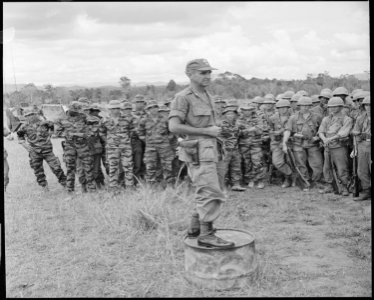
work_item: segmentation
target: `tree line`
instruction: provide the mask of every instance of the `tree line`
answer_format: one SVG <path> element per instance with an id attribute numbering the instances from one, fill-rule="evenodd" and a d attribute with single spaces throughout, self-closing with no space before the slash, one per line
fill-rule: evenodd
<path id="1" fill-rule="evenodd" d="M 159 86 L 152 85 L 138 86 L 133 86 L 130 79 L 125 76 L 120 78 L 118 87 L 81 88 L 72 90 L 66 87 L 59 87 L 48 84 L 41 88 L 32 83 L 27 84 L 18 91 L 3 94 L 4 103 L 11 107 L 22 104 L 62 104 L 66 105 L 80 97 L 86 97 L 97 103 L 106 103 L 113 99 L 131 99 L 137 94 L 143 94 L 149 99 L 154 99 L 162 102 L 172 97 L 187 86 L 178 84 L 173 80 L 170 80 L 167 85 Z M 311 95 L 318 94 L 322 88 L 329 88 L 333 90 L 337 87 L 342 86 L 346 87 L 349 91 L 360 88 L 370 92 L 370 76 L 368 80 L 359 80 L 355 76 L 347 74 L 336 77 L 330 76 L 328 72 L 321 73 L 317 75 L 307 74 L 306 79 L 300 80 L 293 80 L 263 79 L 255 78 L 247 79 L 240 75 L 229 72 L 225 72 L 217 75 L 208 89 L 213 95 L 219 95 L 226 99 L 232 98 L 237 99 L 251 99 L 257 96 L 264 96 L 269 93 L 277 95 L 288 90 L 298 91 L 299 90 L 305 90 Z"/>

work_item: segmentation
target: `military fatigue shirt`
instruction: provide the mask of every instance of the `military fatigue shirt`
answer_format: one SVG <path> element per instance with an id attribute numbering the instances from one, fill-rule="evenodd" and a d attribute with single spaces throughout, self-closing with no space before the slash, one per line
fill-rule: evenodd
<path id="1" fill-rule="evenodd" d="M 105 140 L 106 148 L 124 148 L 131 147 L 131 135 L 134 130 L 134 126 L 133 119 L 122 116 L 120 116 L 116 123 L 115 119 L 110 117 L 102 120 L 102 125 L 99 132 L 103 140 Z"/>
<path id="2" fill-rule="evenodd" d="M 331 114 L 328 116 L 324 117 L 317 133 L 324 133 L 327 138 L 337 135 L 341 138 L 347 138 L 349 135 L 353 125 L 353 120 L 341 111 L 335 115 Z M 335 140 L 329 143 L 329 148 L 337 148 L 342 146 L 338 140 Z"/>
<path id="3" fill-rule="evenodd" d="M 145 138 L 146 145 L 152 144 L 169 143 L 169 137 L 168 119 L 164 118 L 163 116 L 159 115 L 155 118 L 149 116 L 142 118 L 139 123 L 137 129 L 138 136 L 141 138 Z"/>
<path id="4" fill-rule="evenodd" d="M 222 139 L 223 141 L 223 145 L 225 150 L 228 151 L 232 150 L 238 147 L 238 140 L 240 132 L 238 125 L 238 124 L 235 119 L 232 123 L 228 121 L 229 120 L 223 119 L 221 123 L 221 127 L 222 129 L 221 134 L 217 137 Z"/>
<path id="5" fill-rule="evenodd" d="M 279 112 L 276 112 L 270 119 L 270 125 L 269 127 L 270 131 L 274 131 L 274 133 L 270 133 L 271 141 L 272 144 L 277 144 L 282 142 L 283 133 L 285 129 L 287 123 L 290 117 L 289 113 L 288 115 L 280 116 Z"/>
<path id="6" fill-rule="evenodd" d="M 67 143 L 77 143 L 79 144 L 88 143 L 88 139 L 91 134 L 87 122 L 87 116 L 84 114 L 80 114 L 76 116 L 65 116 L 62 118 L 56 120 L 55 125 L 55 129 L 57 137 L 64 137 Z"/>
<path id="7" fill-rule="evenodd" d="M 308 148 L 316 145 L 311 139 L 317 135 L 318 129 L 321 123 L 322 117 L 321 115 L 310 112 L 306 120 L 301 112 L 298 112 L 290 116 L 286 124 L 285 129 L 291 132 L 291 134 L 298 133 L 303 135 L 303 139 L 301 139 L 294 137 L 292 140 L 295 145 L 299 145 L 305 148 Z"/>
<path id="8" fill-rule="evenodd" d="M 360 115 L 357 120 L 354 126 L 354 129 L 352 130 L 356 131 L 360 132 L 359 138 L 360 136 L 361 140 L 371 139 L 371 119 L 369 119 L 369 117 L 366 111 Z"/>
<path id="9" fill-rule="evenodd" d="M 34 151 L 38 153 L 44 153 L 52 151 L 53 146 L 50 140 L 50 130 L 53 130 L 54 124 L 50 121 L 38 121 L 38 122 L 30 124 L 29 123 L 21 125 L 20 129 L 17 131 L 18 139 L 24 142 L 27 138 L 27 141 Z"/>
<path id="10" fill-rule="evenodd" d="M 258 144 L 262 142 L 262 136 L 264 129 L 264 121 L 261 114 L 253 114 L 248 117 L 242 116 L 238 119 L 237 124 L 238 122 L 238 127 L 240 130 L 239 144 L 243 145 L 248 144 Z M 255 127 L 257 131 L 251 132 L 246 132 L 246 130 L 252 128 L 250 127 Z"/>
<path id="11" fill-rule="evenodd" d="M 90 133 L 89 141 L 91 148 L 95 154 L 99 154 L 102 153 L 103 149 L 103 144 L 101 140 L 100 134 L 99 132 L 102 125 L 101 121 L 101 117 L 91 116 L 93 115 L 88 115 L 87 118 L 88 129 Z"/>
<path id="12" fill-rule="evenodd" d="M 310 112 L 316 113 L 320 115 L 321 115 L 322 118 L 326 116 L 328 114 L 327 109 L 327 108 L 325 109 L 319 105 L 317 106 L 316 106 L 310 109 Z"/>

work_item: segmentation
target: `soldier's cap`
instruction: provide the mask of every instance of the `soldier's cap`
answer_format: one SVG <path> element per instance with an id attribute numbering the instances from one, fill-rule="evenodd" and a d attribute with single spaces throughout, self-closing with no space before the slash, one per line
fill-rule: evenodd
<path id="1" fill-rule="evenodd" d="M 156 100 L 150 100 L 146 106 L 145 108 L 146 110 L 151 108 L 154 107 L 159 107 L 159 106 Z"/>
<path id="2" fill-rule="evenodd" d="M 147 102 L 143 99 L 145 98 L 144 95 L 138 94 L 135 96 L 135 102 Z"/>
<path id="3" fill-rule="evenodd" d="M 217 69 L 210 66 L 209 62 L 205 59 L 196 59 L 189 61 L 186 66 L 186 71 L 193 70 L 204 71 L 213 70 L 217 70 Z"/>
<path id="4" fill-rule="evenodd" d="M 290 102 L 297 102 L 301 97 L 301 95 L 300 94 L 296 94 L 293 96 L 292 97 L 290 100 Z"/>
<path id="5" fill-rule="evenodd" d="M 72 101 L 69 106 L 68 109 L 69 111 L 74 112 L 81 112 L 81 104 L 83 104 L 77 101 Z"/>
<path id="6" fill-rule="evenodd" d="M 371 92 L 365 91 L 359 91 L 355 93 L 352 98 L 353 101 L 360 99 L 362 99 L 371 94 L 369 93 Z"/>
<path id="7" fill-rule="evenodd" d="M 91 103 L 90 110 L 95 111 L 96 110 L 97 111 L 101 111 L 101 109 L 97 103 L 93 103 L 92 105 Z"/>
<path id="8" fill-rule="evenodd" d="M 170 110 L 166 105 L 163 105 L 159 106 L 159 112 L 169 112 Z"/>
<path id="9" fill-rule="evenodd" d="M 234 113 L 238 114 L 237 108 L 235 107 L 226 107 L 222 112 L 222 114 L 224 114 L 231 111 L 232 112 L 236 112 Z"/>
<path id="10" fill-rule="evenodd" d="M 91 108 L 89 104 L 85 102 L 82 102 L 81 105 L 81 109 L 84 110 L 90 110 L 90 108 Z"/>
<path id="11" fill-rule="evenodd" d="M 128 109 L 132 110 L 132 104 L 130 102 L 126 101 L 125 101 L 121 103 L 121 109 L 124 110 L 128 110 Z"/>
<path id="12" fill-rule="evenodd" d="M 107 106 L 108 109 L 112 109 L 121 108 L 121 102 L 118 100 L 110 100 L 109 104 Z"/>
<path id="13" fill-rule="evenodd" d="M 224 104 L 224 108 L 230 107 L 234 107 L 238 108 L 239 106 L 238 101 L 235 99 L 229 99 L 228 101 L 227 99 L 225 106 Z"/>

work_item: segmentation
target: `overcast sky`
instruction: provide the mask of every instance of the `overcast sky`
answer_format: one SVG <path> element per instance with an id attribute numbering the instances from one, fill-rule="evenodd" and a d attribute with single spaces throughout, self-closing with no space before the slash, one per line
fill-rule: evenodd
<path id="1" fill-rule="evenodd" d="M 120 76 L 127 76 L 134 82 L 150 82 L 174 80 L 178 82 L 187 82 L 184 70 L 187 61 L 196 58 L 206 58 L 218 73 L 228 71 L 240 74 L 248 79 L 254 77 L 263 78 L 290 79 L 305 78 L 307 73 L 317 73 L 328 71 L 333 75 L 360 73 L 370 69 L 369 40 L 369 1 L 335 2 L 280 2 L 162 2 L 158 3 L 150 2 L 75 3 L 71 2 L 39 3 L 3 3 L 4 53 L 4 83 L 14 83 L 12 60 L 13 54 L 15 75 L 18 83 L 53 84 L 80 84 L 96 82 L 117 84 Z"/>

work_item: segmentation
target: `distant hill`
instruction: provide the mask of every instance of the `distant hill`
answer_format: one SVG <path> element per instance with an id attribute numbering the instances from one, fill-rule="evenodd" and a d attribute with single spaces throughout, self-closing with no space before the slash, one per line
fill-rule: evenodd
<path id="1" fill-rule="evenodd" d="M 354 76 L 359 80 L 368 80 L 370 79 L 370 75 L 366 73 L 359 73 L 357 74 L 353 74 L 353 76 Z"/>

